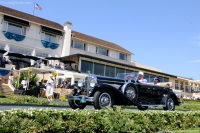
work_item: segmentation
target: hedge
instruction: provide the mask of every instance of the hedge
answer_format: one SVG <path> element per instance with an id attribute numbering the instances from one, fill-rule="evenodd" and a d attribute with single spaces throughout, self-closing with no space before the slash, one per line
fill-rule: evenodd
<path id="1" fill-rule="evenodd" d="M 37 98 L 32 96 L 22 95 L 7 95 L 7 98 L 11 99 L 16 101 L 17 104 L 30 104 L 45 105 L 51 105 L 64 106 L 68 105 L 68 103 L 66 99 L 65 101 L 67 102 L 61 102 L 61 99 L 60 102 L 50 102 L 45 98 Z M 63 99 L 62 99 L 63 101 L 65 100 Z"/>
<path id="2" fill-rule="evenodd" d="M 142 111 L 122 110 L 119 106 L 114 110 L 108 107 L 108 110 L 65 110 L 43 109 L 34 109 L 22 110 L 20 109 L 0 112 L 0 131 L 6 133 L 10 132 L 15 133 L 65 133 L 70 132 L 75 133 L 79 132 L 88 133 L 88 132 L 93 133 L 100 132 L 104 133 L 125 132 L 144 132 L 142 133 L 151 132 L 163 132 L 184 129 L 192 128 L 196 128 L 200 127 L 200 111 L 188 112 L 172 111 L 174 112 L 166 111 Z"/>

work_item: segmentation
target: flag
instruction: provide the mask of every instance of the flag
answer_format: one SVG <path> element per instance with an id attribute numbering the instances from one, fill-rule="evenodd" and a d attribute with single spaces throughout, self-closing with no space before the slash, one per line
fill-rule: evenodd
<path id="1" fill-rule="evenodd" d="M 34 7 L 39 10 L 42 10 L 42 6 L 41 8 L 36 2 Z"/>

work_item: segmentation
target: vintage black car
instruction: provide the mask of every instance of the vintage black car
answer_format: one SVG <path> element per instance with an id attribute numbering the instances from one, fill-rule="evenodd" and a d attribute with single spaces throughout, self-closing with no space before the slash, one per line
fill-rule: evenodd
<path id="1" fill-rule="evenodd" d="M 164 86 L 162 86 L 147 84 L 140 83 L 138 80 L 138 73 L 120 73 L 122 74 L 118 74 L 116 78 L 111 78 L 107 77 L 90 75 L 88 76 L 84 79 L 80 79 L 78 82 L 78 87 L 74 89 L 70 95 L 68 95 L 68 100 L 69 104 L 72 109 L 83 109 L 88 105 L 93 105 L 95 109 L 102 109 L 106 107 L 106 106 L 121 105 L 133 105 L 137 106 L 139 110 L 144 110 L 148 109 L 148 106 L 162 106 L 164 110 L 175 110 L 175 105 L 179 105 L 181 104 L 180 100 L 175 93 L 171 89 Z"/>

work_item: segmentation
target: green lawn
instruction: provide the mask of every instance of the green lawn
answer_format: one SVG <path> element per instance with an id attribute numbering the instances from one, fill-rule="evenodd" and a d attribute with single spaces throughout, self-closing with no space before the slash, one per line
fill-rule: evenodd
<path id="1" fill-rule="evenodd" d="M 199 111 L 200 109 L 200 100 L 195 100 L 181 99 L 182 103 L 180 106 L 176 106 L 175 109 L 175 110 L 180 111 Z M 149 107 L 149 109 L 156 110 L 161 110 L 164 108 L 159 106 L 157 107 Z M 137 107 L 135 106 L 121 106 L 125 108 L 137 109 Z"/>
<path id="2" fill-rule="evenodd" d="M 17 101 L 7 98 L 0 98 L 0 103 L 15 103 Z"/>
<path id="3" fill-rule="evenodd" d="M 0 103 L 10 103 L 27 104 L 33 104 L 50 105 L 59 105 L 63 106 L 64 105 L 68 105 L 68 104 L 67 100 L 62 98 L 59 100 L 54 100 L 54 102 L 48 102 L 46 98 L 39 98 L 23 95 L 8 95 L 4 98 L 1 98 L 0 96 Z M 200 101 L 195 100 L 181 99 L 182 100 L 182 104 L 180 106 L 176 106 L 176 110 L 181 111 L 199 111 L 200 109 Z M 153 109 L 158 110 L 162 109 L 162 107 L 149 107 L 149 109 Z M 127 106 L 129 107 L 124 107 L 127 108 L 138 108 L 135 106 Z"/>
<path id="4" fill-rule="evenodd" d="M 68 103 L 66 99 L 62 98 L 61 97 L 61 101 L 60 99 L 55 99 L 51 102 L 48 101 L 47 98 L 41 98 L 43 97 L 37 98 L 32 96 L 22 95 L 17 95 L 11 94 L 13 95 L 2 95 L 5 97 L 0 97 L 0 103 L 4 103 L 7 104 L 11 103 L 22 104 L 29 104 L 44 105 L 49 105 L 64 106 L 68 106 Z"/>

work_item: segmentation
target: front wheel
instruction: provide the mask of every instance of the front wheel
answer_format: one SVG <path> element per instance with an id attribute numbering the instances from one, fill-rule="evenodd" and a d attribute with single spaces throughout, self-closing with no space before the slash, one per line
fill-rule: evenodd
<path id="1" fill-rule="evenodd" d="M 164 110 L 174 111 L 175 109 L 175 102 L 173 98 L 172 97 L 168 97 L 166 103 L 166 107 L 163 107 Z"/>
<path id="2" fill-rule="evenodd" d="M 148 106 L 138 106 L 136 107 L 140 110 L 147 110 L 148 108 Z"/>
<path id="3" fill-rule="evenodd" d="M 107 90 L 98 90 L 100 91 L 96 91 L 94 95 L 94 108 L 97 109 L 105 109 L 106 105 L 107 106 L 113 107 L 114 103 L 114 98 L 111 92 Z"/>
<path id="4" fill-rule="evenodd" d="M 71 108 L 74 109 L 83 109 L 87 106 L 86 105 L 85 103 L 80 103 L 80 101 L 71 99 L 69 99 L 68 102 Z M 72 96 L 76 95 L 75 94 L 75 92 L 73 91 L 69 94 Z"/>

